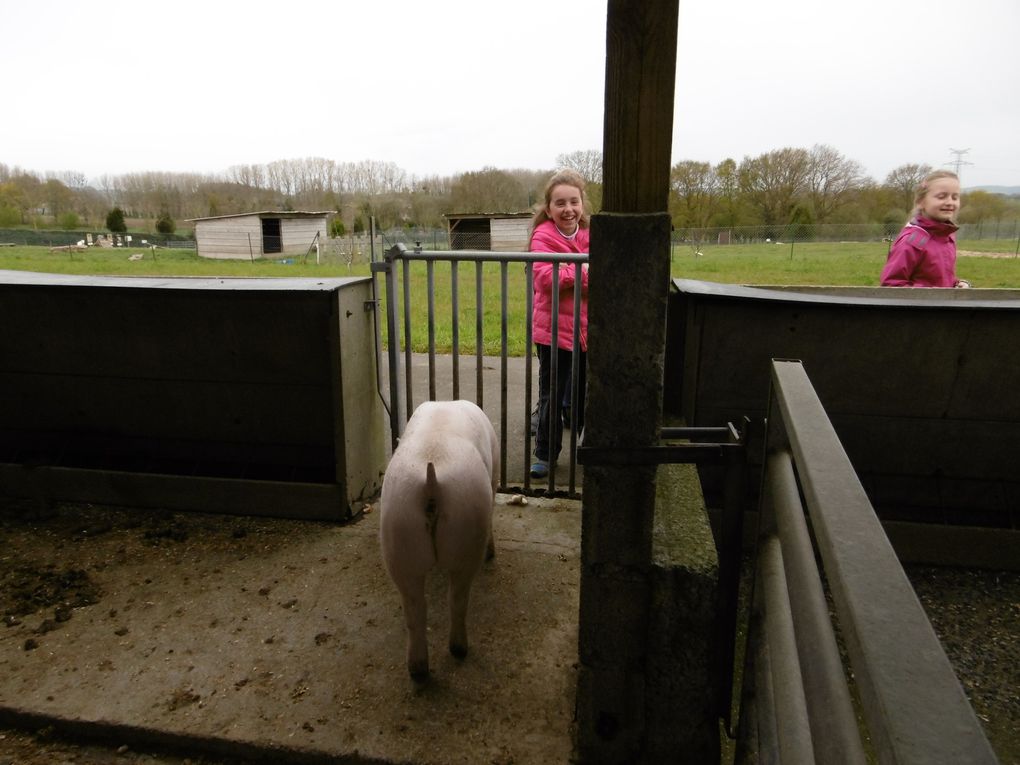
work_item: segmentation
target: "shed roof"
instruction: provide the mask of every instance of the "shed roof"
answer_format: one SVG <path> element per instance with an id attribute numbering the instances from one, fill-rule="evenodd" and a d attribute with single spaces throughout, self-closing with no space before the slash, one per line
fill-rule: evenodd
<path id="1" fill-rule="evenodd" d="M 240 213 L 224 215 L 186 219 L 187 222 L 194 222 L 256 216 L 260 218 L 266 217 L 279 218 L 302 218 L 327 216 L 334 213 L 332 211 L 259 211 L 255 212 Z"/>

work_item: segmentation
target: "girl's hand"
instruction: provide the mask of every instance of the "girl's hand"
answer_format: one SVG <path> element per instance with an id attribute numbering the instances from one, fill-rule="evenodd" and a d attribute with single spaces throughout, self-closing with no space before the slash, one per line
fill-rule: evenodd
<path id="1" fill-rule="evenodd" d="M 971 288 L 970 282 L 966 280 L 959 279 L 955 286 L 957 288 Z"/>

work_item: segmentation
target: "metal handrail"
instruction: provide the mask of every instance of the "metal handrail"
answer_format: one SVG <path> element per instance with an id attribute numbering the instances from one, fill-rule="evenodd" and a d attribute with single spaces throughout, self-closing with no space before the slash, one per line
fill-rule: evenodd
<path id="1" fill-rule="evenodd" d="M 921 764 L 996 763 L 995 754 L 800 362 L 773 360 L 760 522 L 757 573 L 751 611 L 762 619 L 752 618 L 747 656 L 754 665 L 744 676 L 758 690 L 741 707 L 757 716 L 756 724 L 742 724 L 741 731 L 767 731 L 756 742 L 763 759 L 785 762 L 865 763 L 866 737 L 879 762 Z M 864 735 L 857 720 L 836 639 L 836 627 L 844 639 L 864 719 Z M 822 573 L 835 603 L 836 625 L 831 621 L 822 583 Z"/>

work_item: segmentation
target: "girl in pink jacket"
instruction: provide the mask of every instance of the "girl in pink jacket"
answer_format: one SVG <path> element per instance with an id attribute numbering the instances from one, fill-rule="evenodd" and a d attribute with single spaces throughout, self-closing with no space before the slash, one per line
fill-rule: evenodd
<path id="1" fill-rule="evenodd" d="M 542 478 L 548 475 L 550 462 L 555 462 L 561 449 L 562 425 L 558 411 L 554 413 L 551 434 L 549 408 L 562 402 L 570 389 L 574 320 L 574 289 L 581 289 L 579 341 L 580 347 L 577 418 L 579 424 L 583 422 L 583 403 L 585 387 L 585 360 L 587 345 L 587 294 L 588 278 L 587 263 L 581 269 L 581 285 L 576 284 L 576 264 L 560 264 L 558 272 L 558 301 L 551 293 L 554 264 L 537 262 L 533 266 L 534 299 L 533 308 L 533 336 L 539 359 L 539 417 L 536 435 L 535 461 L 531 468 L 531 477 Z M 571 170 L 562 170 L 553 175 L 545 188 L 544 203 L 533 217 L 530 250 L 534 252 L 567 253 L 587 253 L 589 249 L 589 222 L 583 177 Z M 554 346 L 557 354 L 557 384 L 555 392 L 550 391 L 551 355 Z M 558 302 L 558 335 L 554 342 L 551 330 L 554 302 Z"/>
<path id="2" fill-rule="evenodd" d="M 881 286 L 933 287 L 970 287 L 969 283 L 958 279 L 955 272 L 956 256 L 955 232 L 958 228 L 954 221 L 960 206 L 960 184 L 956 173 L 944 170 L 931 173 L 922 182 L 916 191 L 914 215 L 901 232 L 891 248 L 881 276 Z"/>

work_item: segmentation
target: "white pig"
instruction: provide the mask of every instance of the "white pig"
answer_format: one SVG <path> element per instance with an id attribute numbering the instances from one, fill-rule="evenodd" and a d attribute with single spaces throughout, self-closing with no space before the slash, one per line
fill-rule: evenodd
<path id="1" fill-rule="evenodd" d="M 492 424 L 480 407 L 464 400 L 449 402 L 427 402 L 420 404 L 411 417 L 386 470 L 381 494 L 380 537 L 382 555 L 387 571 L 401 595 L 407 632 L 407 667 L 414 681 L 424 682 L 429 674 L 426 617 L 425 585 L 428 572 L 436 565 L 449 575 L 450 651 L 457 659 L 466 656 L 468 648 L 466 618 L 471 581 L 484 560 L 493 557 L 492 517 L 497 481 L 495 468 L 499 460 L 499 445 Z"/>

